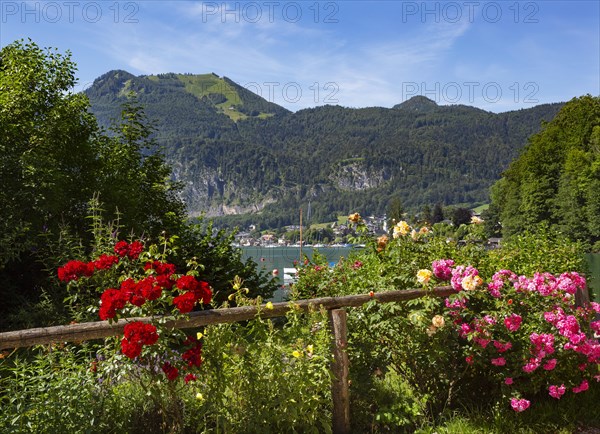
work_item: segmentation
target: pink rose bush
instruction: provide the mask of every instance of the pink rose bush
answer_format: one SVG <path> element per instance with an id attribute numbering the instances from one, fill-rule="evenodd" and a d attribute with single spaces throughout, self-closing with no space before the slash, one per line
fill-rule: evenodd
<path id="1" fill-rule="evenodd" d="M 592 336 L 600 330 L 600 321 L 593 321 L 594 315 L 600 311 L 600 305 L 593 302 L 586 306 L 576 306 L 575 295 L 586 288 L 585 278 L 575 272 L 563 273 L 557 276 L 547 273 L 535 273 L 532 277 L 518 276 L 510 270 L 501 270 L 495 273 L 486 285 L 473 266 L 455 265 L 453 260 L 443 259 L 432 262 L 433 276 L 441 283 L 448 280 L 457 293 L 444 300 L 445 315 L 453 319 L 452 324 L 458 337 L 463 343 L 465 364 L 496 380 L 514 411 L 523 412 L 530 407 L 531 401 L 522 396 L 534 397 L 538 393 L 547 393 L 551 398 L 559 399 L 569 393 L 582 393 L 589 389 L 591 381 L 600 381 L 600 377 L 597 373 L 600 362 L 600 344 Z"/>

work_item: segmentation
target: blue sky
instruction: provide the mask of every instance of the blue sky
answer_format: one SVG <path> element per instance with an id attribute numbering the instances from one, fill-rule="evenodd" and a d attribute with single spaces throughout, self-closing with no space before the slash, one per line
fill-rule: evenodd
<path id="1" fill-rule="evenodd" d="M 465 104 L 496 112 L 527 108 L 543 103 L 563 101 L 585 94 L 600 95 L 600 1 L 458 1 L 454 2 L 370 1 L 231 1 L 227 2 L 165 1 L 11 1 L 0 0 L 0 42 L 3 46 L 19 38 L 32 38 L 39 46 L 70 50 L 78 67 L 79 91 L 108 70 L 123 69 L 137 75 L 171 72 L 186 73 L 213 73 L 228 77 L 267 99 L 294 111 L 323 104 L 337 104 L 348 107 L 392 106 L 416 95 L 425 95 L 440 104 Z"/>

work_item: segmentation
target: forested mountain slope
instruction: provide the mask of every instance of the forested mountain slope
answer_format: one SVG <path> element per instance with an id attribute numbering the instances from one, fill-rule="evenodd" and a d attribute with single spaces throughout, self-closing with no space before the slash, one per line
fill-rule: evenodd
<path id="1" fill-rule="evenodd" d="M 391 197 L 400 197 L 405 206 L 414 208 L 426 204 L 471 204 L 488 201 L 488 190 L 524 146 L 529 136 L 539 131 L 542 121 L 551 121 L 563 104 L 546 104 L 527 109 L 497 114 L 466 106 L 440 106 L 425 97 L 415 97 L 392 108 L 375 107 L 354 109 L 337 106 L 324 106 L 292 112 L 267 101 L 229 80 L 212 74 L 199 75 L 169 74 L 136 77 L 124 71 L 112 71 L 100 77 L 86 92 L 101 125 L 108 125 L 117 114 L 129 91 L 134 91 L 150 119 L 155 121 L 158 142 L 162 145 L 168 162 L 173 166 L 175 178 L 184 184 L 183 197 L 192 216 L 205 212 L 210 216 L 262 212 L 261 220 L 270 227 L 296 222 L 298 207 L 310 200 L 315 220 L 332 220 L 336 214 L 357 210 L 366 213 L 383 213 Z"/>

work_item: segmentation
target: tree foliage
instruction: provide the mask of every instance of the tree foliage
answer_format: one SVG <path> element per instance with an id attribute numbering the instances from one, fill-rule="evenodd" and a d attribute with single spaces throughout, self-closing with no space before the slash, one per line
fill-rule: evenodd
<path id="1" fill-rule="evenodd" d="M 115 221 L 114 230 L 126 238 L 131 234 L 148 239 L 155 239 L 163 232 L 186 239 L 185 254 L 200 258 L 213 268 L 207 273 L 219 289 L 225 288 L 236 273 L 256 286 L 255 292 L 269 295 L 274 285 L 257 274 L 251 263 L 244 263 L 230 247 L 232 234 L 205 232 L 187 225 L 184 205 L 179 196 L 179 185 L 171 180 L 171 169 L 154 139 L 154 133 L 140 104 L 130 94 L 120 105 L 121 120 L 108 131 L 99 127 L 85 95 L 71 92 L 75 82 L 75 66 L 69 53 L 61 54 L 54 50 L 40 48 L 33 42 L 16 41 L 0 50 L 0 226 L 0 273 L 3 283 L 0 293 L 3 302 L 0 308 L 0 328 L 17 326 L 46 324 L 65 319 L 61 307 L 64 295 L 53 276 L 62 259 L 84 257 L 94 245 L 94 235 L 88 216 L 100 212 L 106 221 Z M 101 204 L 103 210 L 89 210 L 92 197 L 97 208 Z"/>
<path id="2" fill-rule="evenodd" d="M 595 242 L 600 239 L 600 221 L 598 212 L 600 208 L 600 98 L 587 95 L 569 101 L 561 110 L 554 120 L 544 125 L 541 131 L 531 137 L 527 146 L 491 190 L 492 202 L 489 214 L 492 219 L 501 221 L 503 234 L 511 235 L 541 224 L 553 227 L 575 239 Z"/>

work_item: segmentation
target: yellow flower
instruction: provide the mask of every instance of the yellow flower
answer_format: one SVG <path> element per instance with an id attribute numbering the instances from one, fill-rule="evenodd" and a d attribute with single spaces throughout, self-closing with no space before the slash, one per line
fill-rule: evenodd
<path id="1" fill-rule="evenodd" d="M 431 325 L 426 330 L 427 335 L 431 337 L 433 335 L 437 332 L 437 328 L 435 326 Z"/>
<path id="2" fill-rule="evenodd" d="M 312 344 L 308 344 L 306 348 L 308 353 L 313 353 L 313 346 Z"/>
<path id="3" fill-rule="evenodd" d="M 228 300 L 231 301 L 234 299 L 235 295 L 235 293 L 233 293 L 228 296 Z"/>
<path id="4" fill-rule="evenodd" d="M 417 272 L 417 280 L 420 284 L 427 285 L 429 282 L 432 276 L 432 271 L 427 269 L 422 269 Z"/>
<path id="5" fill-rule="evenodd" d="M 196 399 L 199 401 L 205 400 L 204 399 L 204 398 L 202 394 L 203 393 L 198 392 L 196 395 Z"/>
<path id="6" fill-rule="evenodd" d="M 265 309 L 272 310 L 274 309 L 273 303 L 269 301 L 265 305 Z"/>
<path id="7" fill-rule="evenodd" d="M 199 340 L 204 336 L 202 332 L 198 332 L 196 336 L 197 338 L 197 340 Z"/>
<path id="8" fill-rule="evenodd" d="M 351 222 L 356 224 L 360 222 L 361 221 L 361 217 L 359 213 L 354 213 L 350 215 L 349 214 L 348 220 Z"/>
<path id="9" fill-rule="evenodd" d="M 440 328 L 444 326 L 445 325 L 445 321 L 443 316 L 439 315 L 435 315 L 432 319 L 432 325 L 437 328 Z"/>
<path id="10" fill-rule="evenodd" d="M 400 221 L 394 226 L 393 231 L 393 237 L 396 238 L 407 235 L 410 231 L 411 229 L 407 222 L 405 221 Z"/>
<path id="11" fill-rule="evenodd" d="M 419 233 L 420 234 L 422 235 L 427 234 L 431 231 L 430 230 L 429 228 L 424 226 L 425 227 L 420 228 Z"/>
<path id="12" fill-rule="evenodd" d="M 461 283 L 462 287 L 466 290 L 473 290 L 475 289 L 483 283 L 483 280 L 477 275 L 470 275 L 463 278 Z"/>
<path id="13" fill-rule="evenodd" d="M 416 230 L 414 228 L 411 232 L 411 238 L 416 241 L 418 238 L 418 234 Z"/>
<path id="14" fill-rule="evenodd" d="M 471 224 L 475 224 L 478 225 L 483 223 L 484 221 L 480 218 L 476 216 L 472 216 L 471 219 Z"/>
<path id="15" fill-rule="evenodd" d="M 297 350 L 295 350 L 292 352 L 292 356 L 296 358 L 300 358 L 302 355 L 302 353 Z"/>
<path id="16" fill-rule="evenodd" d="M 389 241 L 389 239 L 387 235 L 383 235 L 379 237 L 378 236 L 377 242 L 378 250 L 380 251 L 384 249 L 387 245 Z"/>

